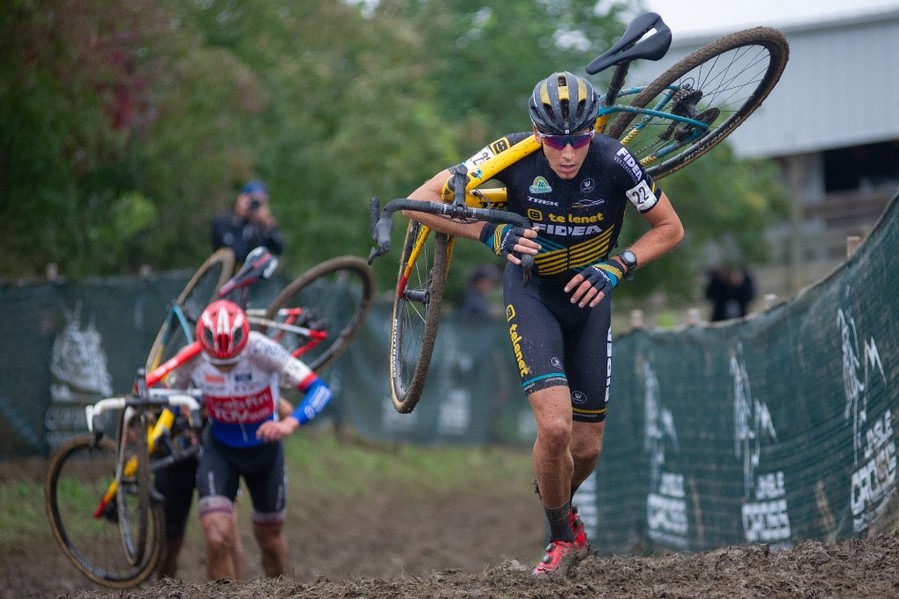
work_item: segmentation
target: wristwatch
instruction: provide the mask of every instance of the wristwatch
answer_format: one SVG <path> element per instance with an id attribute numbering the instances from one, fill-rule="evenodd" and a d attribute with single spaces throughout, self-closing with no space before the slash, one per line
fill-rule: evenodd
<path id="1" fill-rule="evenodd" d="M 628 273 L 637 268 L 637 258 L 635 254 L 632 250 L 628 248 L 622 251 L 619 255 L 619 257 L 623 263 L 627 268 Z"/>

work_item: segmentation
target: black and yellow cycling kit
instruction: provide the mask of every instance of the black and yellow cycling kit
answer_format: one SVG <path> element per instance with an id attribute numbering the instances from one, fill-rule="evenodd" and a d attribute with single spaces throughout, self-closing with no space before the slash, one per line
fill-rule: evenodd
<path id="1" fill-rule="evenodd" d="M 597 134 L 591 143 L 585 160 L 575 177 L 567 180 L 557 176 L 540 150 L 520 159 L 494 176 L 507 190 L 507 209 L 527 217 L 537 229 L 541 250 L 535 258 L 535 271 L 529 284 L 524 284 L 520 267 L 507 263 L 504 279 L 504 298 L 510 336 L 524 391 L 529 395 L 538 390 L 557 385 L 569 386 L 572 395 L 573 418 L 578 421 L 597 422 L 605 419 L 611 367 L 610 296 L 606 296 L 595 308 L 581 308 L 570 302 L 570 294 L 564 292 L 564 284 L 589 265 L 607 258 L 617 242 L 626 207 L 630 202 L 641 214 L 651 210 L 661 196 L 661 191 L 629 152 L 617 140 Z M 476 168 L 491 148 L 510 147 L 529 134 L 521 133 L 507 136 L 501 143 L 494 142 L 466 163 L 469 169 Z"/>

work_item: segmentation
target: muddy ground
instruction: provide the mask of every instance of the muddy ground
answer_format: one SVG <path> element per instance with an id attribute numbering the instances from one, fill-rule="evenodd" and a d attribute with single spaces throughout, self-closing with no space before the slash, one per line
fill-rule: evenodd
<path id="1" fill-rule="evenodd" d="M 305 507 L 289 521 L 290 574 L 278 580 L 259 578 L 258 553 L 244 530 L 246 550 L 245 581 L 226 583 L 204 581 L 203 556 L 194 521 L 183 558 L 180 581 L 164 580 L 121 592 L 95 587 L 69 565 L 48 532 L 19 547 L 5 549 L 0 556 L 0 597 L 152 598 L 275 597 L 396 599 L 409 598 L 695 598 L 864 598 L 899 597 L 899 532 L 835 544 L 804 542 L 790 550 L 770 552 L 766 546 L 730 547 L 703 553 L 647 557 L 586 557 L 559 580 L 536 580 L 529 573 L 543 545 L 540 508 L 530 489 L 500 497 L 486 488 L 451 496 L 433 495 L 429 502 L 412 499 L 407 493 L 391 494 L 388 486 L 378 491 L 377 499 L 358 503 L 348 499 Z M 23 476 L 39 476 L 40 465 L 30 464 Z"/>

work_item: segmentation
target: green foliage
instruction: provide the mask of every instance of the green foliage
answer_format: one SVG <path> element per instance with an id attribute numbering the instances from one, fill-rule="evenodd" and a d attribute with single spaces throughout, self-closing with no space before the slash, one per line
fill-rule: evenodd
<path id="1" fill-rule="evenodd" d="M 208 228 L 214 212 L 228 208 L 242 183 L 257 176 L 269 182 L 275 212 L 287 239 L 284 269 L 296 273 L 321 260 L 340 254 L 367 255 L 370 246 L 369 199 L 375 195 L 385 201 L 406 195 L 435 172 L 461 160 L 503 133 L 527 129 L 526 100 L 535 82 L 558 68 L 579 72 L 624 30 L 625 1 L 598 5 L 592 0 L 471 1 L 383 0 L 368 14 L 355 4 L 333 0 L 136 0 L 126 3 L 103 0 L 13 0 L 0 6 L 0 219 L 6 232 L 0 239 L 0 272 L 16 278 L 36 274 L 52 261 L 69 277 L 132 272 L 143 263 L 160 270 L 197 266 L 210 252 Z M 677 255 L 640 274 L 653 282 L 621 293 L 644 293 L 658 285 L 682 293 L 690 283 L 684 265 L 698 271 L 709 243 L 736 248 L 741 259 L 761 260 L 765 242 L 760 234 L 779 202 L 772 166 L 745 165 L 719 150 L 664 182 L 690 233 Z M 462 242 L 456 250 L 449 294 L 457 291 L 471 265 L 491 259 L 479 246 Z M 382 289 L 391 287 L 405 222 L 395 216 L 394 250 L 375 264 Z M 637 234 L 640 219 L 631 218 L 623 242 Z"/>
<path id="2" fill-rule="evenodd" d="M 658 182 L 675 207 L 685 227 L 685 239 L 679 247 L 635 275 L 641 280 L 641 285 L 623 285 L 615 290 L 618 298 L 644 298 L 657 291 L 664 291 L 671 297 L 687 300 L 695 298 L 697 288 L 696 281 L 702 279 L 703 273 L 719 263 L 757 265 L 767 263 L 769 248 L 764 235 L 767 228 L 786 219 L 789 209 L 788 197 L 775 164 L 765 160 L 737 160 L 726 140 L 695 163 Z M 619 242 L 623 248 L 638 238 L 646 229 L 645 222 L 629 210 Z"/>

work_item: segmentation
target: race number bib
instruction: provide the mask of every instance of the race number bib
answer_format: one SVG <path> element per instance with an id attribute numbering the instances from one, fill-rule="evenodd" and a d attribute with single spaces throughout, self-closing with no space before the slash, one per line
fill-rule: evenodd
<path id="1" fill-rule="evenodd" d="M 646 212 L 656 204 L 658 200 L 648 184 L 645 180 L 641 180 L 637 185 L 627 191 L 626 194 L 630 202 L 636 207 L 639 212 Z"/>

